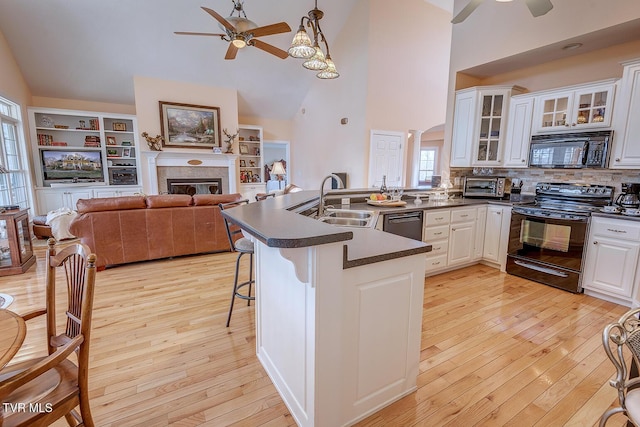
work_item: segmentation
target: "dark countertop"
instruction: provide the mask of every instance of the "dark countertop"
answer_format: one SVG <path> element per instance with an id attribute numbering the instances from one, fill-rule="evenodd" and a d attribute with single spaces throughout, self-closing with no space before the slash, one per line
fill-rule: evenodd
<path id="1" fill-rule="evenodd" d="M 223 215 L 241 226 L 244 230 L 269 247 L 286 248 L 299 248 L 339 242 L 345 242 L 343 262 L 344 269 L 431 251 L 431 246 L 427 244 L 370 228 L 355 228 L 330 225 L 294 212 L 304 210 L 317 202 L 319 196 L 317 191 L 304 191 L 281 196 L 223 211 Z M 508 206 L 533 202 L 533 196 L 524 196 L 518 201 L 475 198 L 464 198 L 458 197 L 443 201 L 432 201 L 424 200 L 419 204 L 415 204 L 411 196 L 404 207 L 383 207 L 369 205 L 364 201 L 348 205 L 332 204 L 335 209 L 368 210 L 379 212 L 380 214 L 399 213 L 420 210 L 430 210 L 489 204 Z"/>
<path id="2" fill-rule="evenodd" d="M 343 269 L 355 267 L 427 252 L 431 251 L 431 246 L 422 242 L 379 231 L 372 228 L 353 228 L 330 225 L 291 211 L 289 211 L 318 200 L 318 192 L 304 191 L 224 210 L 222 214 L 235 223 L 239 224 L 241 228 L 269 247 L 286 248 L 300 248 L 344 241 L 343 260 Z"/>

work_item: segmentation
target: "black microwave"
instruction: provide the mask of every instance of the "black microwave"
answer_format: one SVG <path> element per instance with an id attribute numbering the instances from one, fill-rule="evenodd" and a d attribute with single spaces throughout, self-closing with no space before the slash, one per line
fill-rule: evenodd
<path id="1" fill-rule="evenodd" d="M 612 131 L 573 133 L 549 135 L 536 135 L 532 137 L 529 156 L 529 167 L 542 168 L 606 168 L 608 163 L 609 148 L 612 135 Z"/>

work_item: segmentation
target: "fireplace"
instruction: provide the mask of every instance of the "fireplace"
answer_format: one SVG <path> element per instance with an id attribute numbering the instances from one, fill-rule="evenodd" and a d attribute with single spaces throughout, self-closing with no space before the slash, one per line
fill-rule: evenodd
<path id="1" fill-rule="evenodd" d="M 223 194 L 222 179 L 220 178 L 203 178 L 199 179 L 185 178 L 179 179 L 167 179 L 167 188 L 169 194 L 187 194 L 191 195 L 196 194 Z"/>

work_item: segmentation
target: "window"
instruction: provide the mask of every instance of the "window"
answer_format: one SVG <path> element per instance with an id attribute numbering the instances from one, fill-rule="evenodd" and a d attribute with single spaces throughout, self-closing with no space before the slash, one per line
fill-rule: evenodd
<path id="1" fill-rule="evenodd" d="M 0 173 L 0 205 L 4 206 L 11 205 L 17 205 L 24 209 L 29 207 L 29 174 L 27 168 L 27 157 L 21 131 L 22 125 L 19 105 L 0 97 L 0 164 L 4 168 Z"/>
<path id="2" fill-rule="evenodd" d="M 436 168 L 437 148 L 432 147 L 430 148 L 421 148 L 420 152 L 419 171 L 419 185 L 431 184 L 432 176 L 434 175 Z"/>

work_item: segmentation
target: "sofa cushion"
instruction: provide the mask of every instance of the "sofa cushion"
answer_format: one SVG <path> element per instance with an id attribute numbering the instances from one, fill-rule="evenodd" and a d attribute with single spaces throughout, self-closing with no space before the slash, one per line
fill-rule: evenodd
<path id="1" fill-rule="evenodd" d="M 195 206 L 216 206 L 221 203 L 226 203 L 236 201 L 242 199 L 242 195 L 238 193 L 234 193 L 230 194 L 197 194 L 193 195 L 193 202 Z"/>
<path id="2" fill-rule="evenodd" d="M 143 196 L 122 196 L 118 197 L 99 198 L 85 199 L 78 199 L 76 206 L 78 213 L 83 213 L 107 211 L 120 210 L 141 209 L 146 208 L 145 197 Z"/>
<path id="3" fill-rule="evenodd" d="M 146 201 L 146 206 L 149 208 L 156 208 L 179 207 L 187 207 L 192 205 L 192 198 L 190 195 L 182 194 L 174 194 L 172 195 L 153 195 L 147 196 Z"/>

